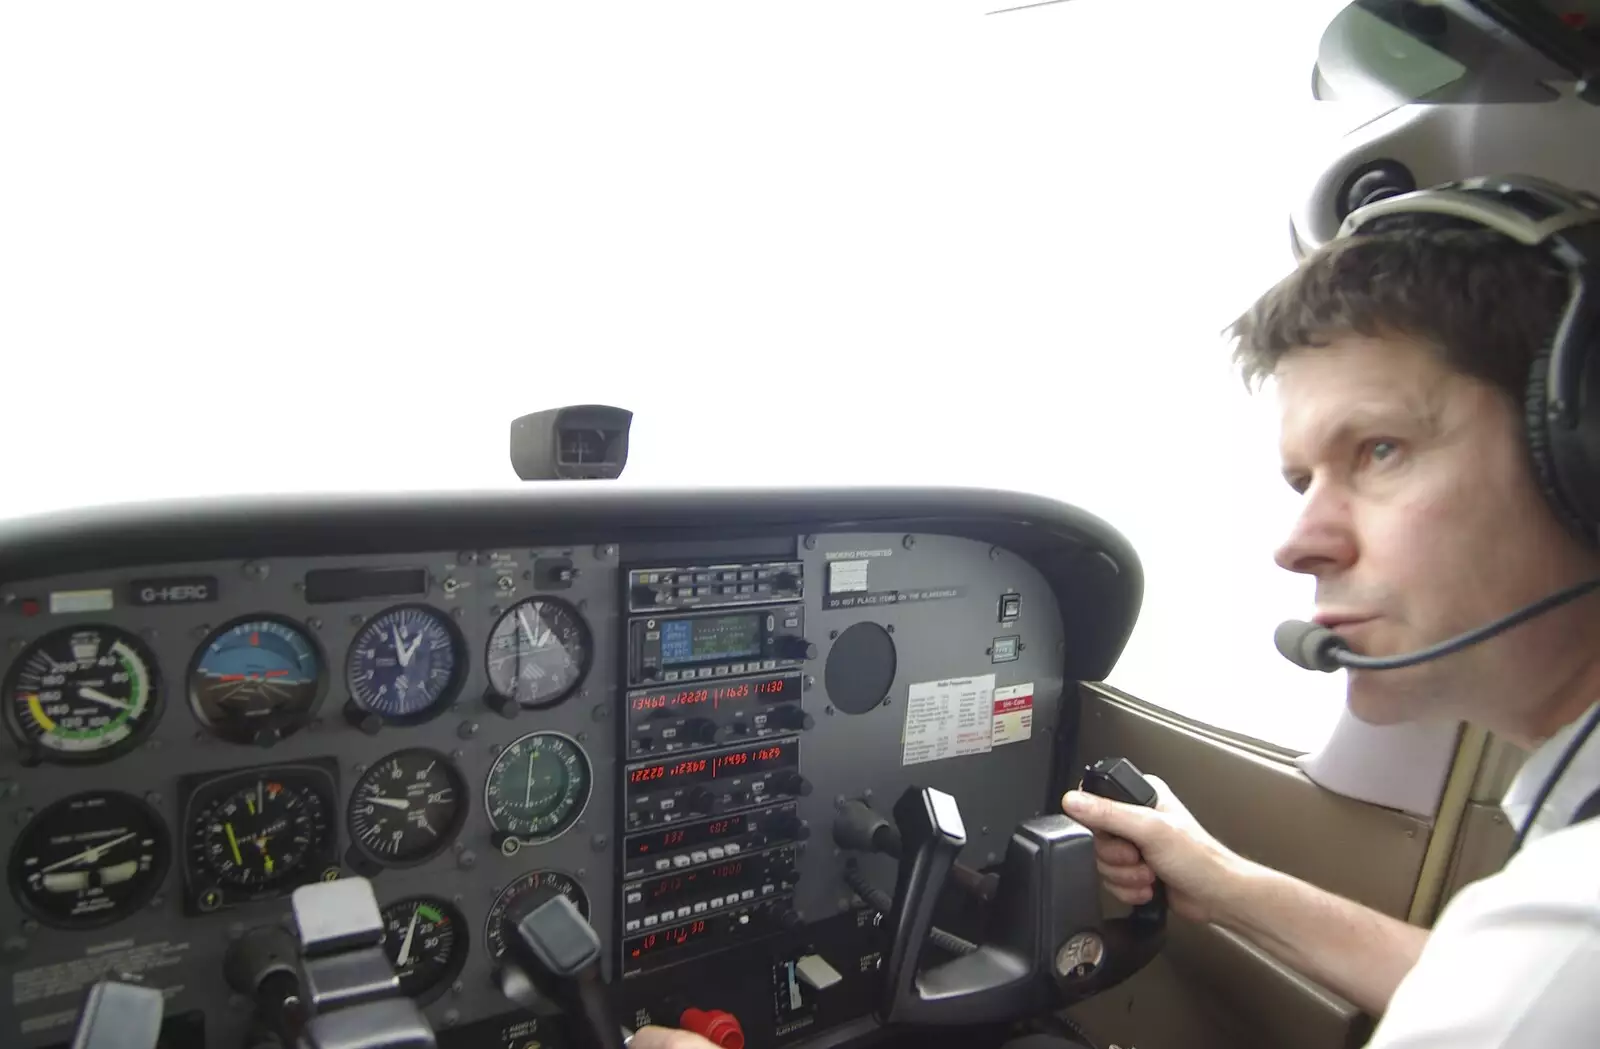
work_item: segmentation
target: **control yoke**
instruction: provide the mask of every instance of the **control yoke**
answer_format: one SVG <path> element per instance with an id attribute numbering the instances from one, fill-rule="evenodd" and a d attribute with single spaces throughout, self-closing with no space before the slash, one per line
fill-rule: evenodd
<path id="1" fill-rule="evenodd" d="M 1153 899 L 1122 918 L 1102 918 L 1092 832 L 1064 815 L 1041 816 L 1022 822 L 1011 836 L 985 938 L 977 950 L 920 972 L 917 961 L 933 927 L 934 911 L 967 835 L 954 797 L 933 788 L 911 788 L 892 809 L 901 839 L 901 857 L 892 908 L 886 922 L 889 947 L 878 1015 L 884 1025 L 1000 1022 L 1055 1011 L 1118 984 L 1147 964 L 1164 944 L 1167 907 L 1164 886 L 1157 884 Z M 1082 789 L 1126 803 L 1154 806 L 1156 793 L 1130 761 L 1110 757 L 1086 768 Z"/>
<path id="2" fill-rule="evenodd" d="M 278 924 L 252 928 L 232 944 L 224 960 L 224 975 L 233 989 L 255 1001 L 254 1026 L 246 1044 L 266 1049 L 437 1049 L 434 1033 L 415 1001 L 400 994 L 398 980 L 383 948 L 383 922 L 369 881 L 361 877 L 303 886 L 292 893 L 293 932 Z M 91 987 L 80 1010 L 72 1044 L 77 1049 L 155 1049 L 159 1045 L 163 1000 L 160 990 L 107 978 Z"/>

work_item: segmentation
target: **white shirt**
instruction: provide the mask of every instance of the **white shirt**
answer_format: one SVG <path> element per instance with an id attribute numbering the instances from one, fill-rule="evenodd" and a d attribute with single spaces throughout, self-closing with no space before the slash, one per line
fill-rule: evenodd
<path id="1" fill-rule="evenodd" d="M 1501 871 L 1463 888 L 1442 911 L 1414 968 L 1400 984 L 1367 1049 L 1561 1049 L 1600 1046 L 1600 817 L 1569 826 L 1573 814 L 1600 785 L 1600 731 L 1598 727 L 1563 773 L 1522 848 Z M 1523 826 L 1536 795 L 1570 743 L 1597 707 L 1544 742 L 1528 757 L 1501 805 L 1516 830 Z"/>

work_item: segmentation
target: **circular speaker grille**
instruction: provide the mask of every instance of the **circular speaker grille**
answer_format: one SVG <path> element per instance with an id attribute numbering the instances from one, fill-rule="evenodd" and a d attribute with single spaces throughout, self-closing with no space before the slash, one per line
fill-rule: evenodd
<path id="1" fill-rule="evenodd" d="M 873 622 L 860 622 L 846 629 L 833 643 L 826 662 L 824 681 L 826 692 L 834 707 L 845 714 L 863 714 L 874 708 L 886 697 L 895 677 L 897 662 L 896 648 L 892 637 L 884 628 Z"/>

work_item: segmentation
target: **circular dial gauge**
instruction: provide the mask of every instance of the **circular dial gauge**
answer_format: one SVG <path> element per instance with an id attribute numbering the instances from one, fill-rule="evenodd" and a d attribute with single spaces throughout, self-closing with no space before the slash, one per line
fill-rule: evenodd
<path id="1" fill-rule="evenodd" d="M 148 902 L 160 887 L 169 865 L 169 838 L 157 812 L 136 797 L 115 791 L 96 791 L 76 794 L 48 806 L 27 824 L 13 846 L 9 870 L 12 891 L 23 908 L 45 925 L 67 929 L 86 929 L 106 925 L 130 914 Z"/>
<path id="2" fill-rule="evenodd" d="M 428 719 L 445 709 L 458 691 L 464 667 L 459 631 L 446 615 L 423 605 L 403 605 L 380 612 L 363 626 L 348 651 L 344 678 L 351 700 L 360 708 L 396 723 L 414 723 Z"/>
<path id="3" fill-rule="evenodd" d="M 485 808 L 492 826 L 503 835 L 502 851 L 514 852 L 519 843 L 535 843 L 550 840 L 565 832 L 583 813 L 591 792 L 591 769 L 582 747 L 567 735 L 548 731 L 529 733 L 510 744 L 498 755 L 487 776 L 485 788 Z"/>
<path id="4" fill-rule="evenodd" d="M 525 708 L 549 707 L 567 697 L 584 680 L 592 660 L 592 643 L 587 623 L 573 606 L 557 599 L 540 597 L 523 600 L 506 611 L 494 626 L 487 645 L 486 662 L 491 688 Z"/>
<path id="5" fill-rule="evenodd" d="M 571 877 L 558 871 L 538 870 L 522 875 L 503 888 L 490 908 L 486 922 L 485 935 L 492 957 L 498 960 L 506 954 L 506 938 L 520 921 L 539 906 L 559 893 L 571 899 L 585 919 L 589 919 L 589 902 L 583 890 Z"/>
<path id="6" fill-rule="evenodd" d="M 212 635 L 200 650 L 189 677 L 190 703 L 198 719 L 220 735 L 237 742 L 270 742 L 299 728 L 315 709 L 325 685 L 323 662 L 317 643 L 301 628 L 282 618 L 249 618 L 225 625 Z"/>
<path id="7" fill-rule="evenodd" d="M 160 680 L 156 658 L 136 636 L 110 627 L 76 626 L 55 630 L 36 641 L 21 654 L 7 680 L 6 696 L 11 725 L 23 743 L 35 745 L 41 758 L 63 763 L 105 760 L 135 745 L 154 725 L 160 710 Z"/>
<path id="8" fill-rule="evenodd" d="M 198 812 L 188 828 L 188 854 L 195 871 L 208 872 L 217 882 L 253 889 L 271 886 L 296 873 L 314 850 L 320 851 L 330 831 L 322 797 L 308 787 L 285 784 L 266 774 L 224 795 Z"/>
<path id="9" fill-rule="evenodd" d="M 1100 966 L 1104 951 L 1104 945 L 1099 935 L 1093 932 L 1082 932 L 1072 936 L 1058 949 L 1055 960 L 1057 974 L 1063 978 L 1079 979 L 1092 975 Z"/>
<path id="10" fill-rule="evenodd" d="M 406 866 L 424 861 L 442 850 L 459 830 L 466 814 L 466 789 L 458 772 L 445 756 L 432 750 L 418 748 L 398 751 L 378 760 L 355 784 L 347 814 L 351 840 L 371 859 L 389 866 Z"/>
<path id="11" fill-rule="evenodd" d="M 435 998 L 460 975 L 465 963 L 469 945 L 466 920 L 455 906 L 438 897 L 418 896 L 395 901 L 381 908 L 384 931 L 383 947 L 398 978 L 401 993 L 425 1004 Z"/>

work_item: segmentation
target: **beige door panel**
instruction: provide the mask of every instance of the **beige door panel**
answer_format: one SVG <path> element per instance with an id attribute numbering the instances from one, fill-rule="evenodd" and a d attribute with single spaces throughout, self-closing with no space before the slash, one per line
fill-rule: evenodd
<path id="1" fill-rule="evenodd" d="M 1515 836 L 1515 830 L 1495 801 L 1476 801 L 1469 804 L 1464 813 L 1441 899 L 1441 907 L 1461 889 L 1475 881 L 1499 871 L 1507 858 Z"/>

